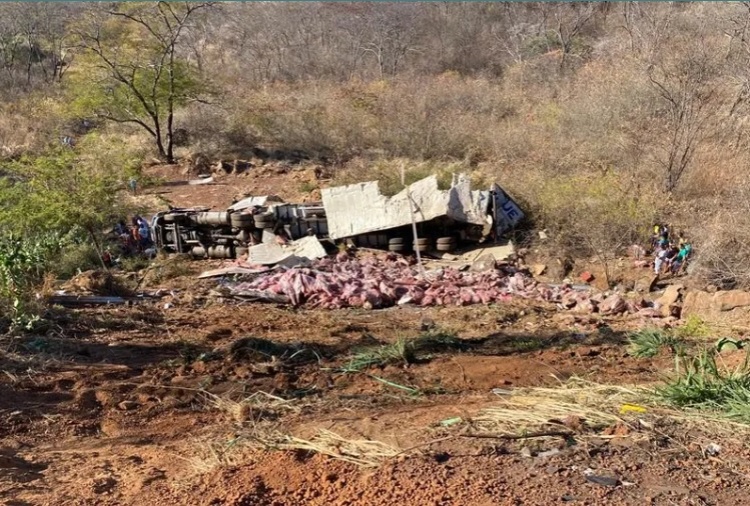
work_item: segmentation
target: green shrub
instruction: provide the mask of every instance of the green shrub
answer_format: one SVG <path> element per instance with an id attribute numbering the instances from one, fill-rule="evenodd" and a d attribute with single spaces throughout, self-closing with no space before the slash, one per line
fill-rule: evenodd
<path id="1" fill-rule="evenodd" d="M 39 305 L 33 294 L 33 289 L 35 285 L 41 282 L 51 260 L 61 249 L 66 240 L 58 234 L 42 234 L 30 237 L 23 237 L 10 234 L 0 239 L 0 315 L 8 315 L 4 326 L 9 326 L 13 329 L 31 329 L 39 320 Z"/>
<path id="2" fill-rule="evenodd" d="M 712 349 L 702 352 L 694 357 L 683 357 L 679 374 L 665 385 L 656 389 L 656 394 L 664 400 L 676 406 L 687 408 L 715 411 L 731 418 L 750 423 L 750 368 L 747 354 L 741 364 L 732 369 L 717 363 L 717 351 Z"/>
<path id="3" fill-rule="evenodd" d="M 100 268 L 102 264 L 98 252 L 92 243 L 85 242 L 76 244 L 75 243 L 64 246 L 56 257 L 50 260 L 50 270 L 58 277 L 64 279 L 68 279 L 81 272 L 94 269 Z"/>
<path id="4" fill-rule="evenodd" d="M 658 355 L 662 348 L 667 347 L 674 353 L 678 355 L 681 351 L 681 345 L 679 340 L 671 333 L 660 329 L 644 329 L 629 335 L 629 354 L 638 358 L 649 358 Z"/>

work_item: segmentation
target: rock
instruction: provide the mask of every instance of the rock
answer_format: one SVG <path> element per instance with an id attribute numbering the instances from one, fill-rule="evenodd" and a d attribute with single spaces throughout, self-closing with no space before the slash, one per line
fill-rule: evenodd
<path id="1" fill-rule="evenodd" d="M 138 407 L 138 403 L 134 401 L 132 401 L 127 400 L 119 403 L 117 406 L 119 409 L 124 411 L 128 410 L 132 410 Z"/>
<path id="2" fill-rule="evenodd" d="M 472 264 L 470 270 L 476 272 L 480 272 L 484 271 L 493 270 L 496 268 L 496 260 L 494 256 L 490 254 L 485 254 L 476 259 Z"/>
<path id="3" fill-rule="evenodd" d="M 623 313 L 627 310 L 627 303 L 620 295 L 616 294 L 612 294 L 602 301 L 599 306 L 599 310 L 601 314 L 607 315 L 611 315 Z"/>
<path id="4" fill-rule="evenodd" d="M 682 309 L 681 305 L 677 304 L 669 304 L 660 306 L 659 311 L 660 316 L 667 318 L 672 317 L 679 318 L 681 314 Z"/>
<path id="5" fill-rule="evenodd" d="M 597 472 L 589 468 L 583 471 L 583 475 L 587 481 L 603 486 L 611 487 L 615 487 L 621 484 L 621 480 L 616 476 L 606 471 L 602 472 Z"/>
<path id="6" fill-rule="evenodd" d="M 683 306 L 683 314 L 686 315 L 690 314 L 705 315 L 711 312 L 712 294 L 704 291 L 697 290 L 687 291 L 684 297 Z"/>
<path id="7" fill-rule="evenodd" d="M 547 266 L 544 264 L 535 264 L 531 267 L 531 271 L 534 276 L 542 276 L 547 269 Z"/>
<path id="8" fill-rule="evenodd" d="M 732 290 L 728 291 L 724 291 L 716 292 L 713 296 L 713 308 L 719 311 L 728 311 L 740 307 L 750 306 L 750 292 L 747 292 L 739 290 Z"/>
<path id="9" fill-rule="evenodd" d="M 639 316 L 653 318 L 651 317 L 656 317 L 661 316 L 661 312 L 653 308 L 643 308 L 638 311 L 637 314 Z"/>
<path id="10" fill-rule="evenodd" d="M 577 303 L 573 310 L 574 312 L 581 313 L 588 313 L 588 314 L 596 312 L 596 306 L 590 299 L 586 299 Z"/>
<path id="11" fill-rule="evenodd" d="M 581 273 L 579 277 L 583 282 L 588 283 L 592 282 L 595 278 L 594 275 L 587 271 L 585 271 Z"/>
<path id="12" fill-rule="evenodd" d="M 657 280 L 658 276 L 654 274 L 649 274 L 648 276 L 644 276 L 640 278 L 635 282 L 634 287 L 634 291 L 641 293 L 648 293 L 652 291 Z"/>
<path id="13" fill-rule="evenodd" d="M 721 451 L 721 446 L 715 443 L 711 443 L 706 446 L 705 450 L 704 450 L 706 455 L 711 456 L 718 456 Z"/>
<path id="14" fill-rule="evenodd" d="M 685 287 L 681 284 L 674 284 L 668 286 L 662 296 L 655 301 L 662 306 L 667 306 L 675 304 L 680 298 L 681 292 Z"/>
<path id="15" fill-rule="evenodd" d="M 562 298 L 560 303 L 564 308 L 569 309 L 575 307 L 578 302 L 578 298 L 576 292 L 567 292 L 562 295 Z"/>

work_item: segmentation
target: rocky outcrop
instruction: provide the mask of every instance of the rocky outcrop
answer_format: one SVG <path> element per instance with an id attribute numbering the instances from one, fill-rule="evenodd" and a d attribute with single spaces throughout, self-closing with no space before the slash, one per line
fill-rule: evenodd
<path id="1" fill-rule="evenodd" d="M 700 290 L 691 290 L 685 294 L 682 311 L 683 317 L 691 315 L 695 315 L 708 320 L 720 320 L 725 322 L 732 321 L 742 321 L 750 317 L 750 292 L 740 290 L 718 291 L 714 293 Z"/>
<path id="2" fill-rule="evenodd" d="M 718 311 L 729 311 L 736 308 L 746 307 L 750 306 L 750 293 L 739 290 L 732 290 L 728 291 L 717 291 L 713 296 L 712 301 L 714 309 Z"/>

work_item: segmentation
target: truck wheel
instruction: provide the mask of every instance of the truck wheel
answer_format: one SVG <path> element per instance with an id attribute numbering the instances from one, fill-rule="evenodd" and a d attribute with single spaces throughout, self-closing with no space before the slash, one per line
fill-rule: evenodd
<path id="1" fill-rule="evenodd" d="M 232 227 L 240 229 L 245 228 L 251 228 L 254 224 L 254 220 L 253 215 L 249 214 L 230 214 L 230 223 Z"/>
<path id="2" fill-rule="evenodd" d="M 436 250 L 440 252 L 446 252 L 451 251 L 456 248 L 457 242 L 454 237 L 442 237 L 437 239 L 436 244 Z"/>
<path id="3" fill-rule="evenodd" d="M 266 212 L 254 215 L 254 219 L 255 227 L 260 229 L 267 228 L 273 228 L 275 225 L 275 216 L 273 212 Z"/>

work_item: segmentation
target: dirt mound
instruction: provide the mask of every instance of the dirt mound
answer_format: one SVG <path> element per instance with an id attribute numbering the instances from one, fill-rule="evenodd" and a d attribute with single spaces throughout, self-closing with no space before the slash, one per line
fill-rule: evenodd
<path id="1" fill-rule="evenodd" d="M 62 285 L 61 289 L 71 292 L 81 294 L 91 294 L 105 296 L 117 296 L 126 297 L 132 295 L 132 290 L 129 286 L 129 280 L 122 276 L 117 276 L 108 271 L 98 270 L 90 270 L 81 273 Z"/>

